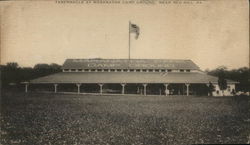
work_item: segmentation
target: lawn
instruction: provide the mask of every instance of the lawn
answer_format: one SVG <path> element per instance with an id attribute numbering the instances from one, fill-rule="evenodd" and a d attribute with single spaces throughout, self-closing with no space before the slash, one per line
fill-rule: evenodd
<path id="1" fill-rule="evenodd" d="M 246 97 L 228 97 L 178 96 L 137 96 L 127 95 L 123 96 L 113 95 L 105 95 L 101 96 L 89 95 L 56 94 L 34 93 L 20 93 L 7 92 L 2 93 L 1 104 L 1 135 L 0 144 L 84 144 L 118 145 L 123 144 L 133 145 L 148 144 L 167 144 L 171 145 L 188 144 L 215 143 L 250 143 L 250 99 Z"/>

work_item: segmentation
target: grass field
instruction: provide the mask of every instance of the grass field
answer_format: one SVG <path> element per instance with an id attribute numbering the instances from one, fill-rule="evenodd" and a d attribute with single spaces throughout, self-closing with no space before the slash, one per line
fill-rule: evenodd
<path id="1" fill-rule="evenodd" d="M 216 143 L 250 143 L 250 99 L 246 97 L 223 97 L 217 98 L 213 97 L 173 96 L 168 97 L 164 96 L 109 96 L 79 95 L 48 94 L 30 93 L 28 94 L 7 92 L 9 93 L 2 93 L 1 108 L 1 144 L 88 144 L 115 145 L 126 144 L 130 145 L 151 144 L 149 145 L 167 144 L 171 145 L 175 144 Z"/>

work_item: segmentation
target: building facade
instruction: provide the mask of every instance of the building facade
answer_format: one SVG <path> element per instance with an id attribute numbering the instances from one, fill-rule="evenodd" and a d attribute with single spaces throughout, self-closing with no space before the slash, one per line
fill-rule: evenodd
<path id="1" fill-rule="evenodd" d="M 208 95 L 208 85 L 212 83 L 215 89 L 212 94 L 214 96 L 223 96 L 222 92 L 219 88 L 218 83 L 218 78 L 208 75 L 199 69 L 199 68 L 193 61 L 189 60 L 153 59 L 67 59 L 62 66 L 62 72 L 50 75 L 25 82 L 25 91 L 28 92 L 28 91 L 36 88 L 41 88 L 45 87 L 50 88 L 49 90 L 56 92 L 94 93 L 104 94 L 106 93 L 121 94 L 133 94 L 156 95 Z M 224 91 L 224 95 L 231 96 L 235 88 L 236 81 L 227 80 L 228 88 Z"/>

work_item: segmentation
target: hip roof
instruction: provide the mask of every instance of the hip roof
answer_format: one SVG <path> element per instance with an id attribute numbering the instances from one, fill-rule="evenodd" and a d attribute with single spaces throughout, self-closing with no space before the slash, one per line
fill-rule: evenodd
<path id="1" fill-rule="evenodd" d="M 178 72 L 164 73 L 156 72 L 158 73 L 152 72 L 143 73 L 139 72 L 62 72 L 60 73 L 54 74 L 47 76 L 35 79 L 30 81 L 30 83 L 38 84 L 41 83 L 209 83 L 209 82 L 213 83 L 217 83 L 218 79 L 217 77 L 212 76 L 205 74 L 196 72 L 182 73 Z M 229 80 L 228 79 L 228 83 L 237 83 L 237 82 Z"/>

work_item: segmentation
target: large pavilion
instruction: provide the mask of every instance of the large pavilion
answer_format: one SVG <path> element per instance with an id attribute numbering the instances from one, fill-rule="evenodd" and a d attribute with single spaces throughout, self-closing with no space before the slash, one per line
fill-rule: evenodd
<path id="1" fill-rule="evenodd" d="M 218 78 L 213 76 L 208 75 L 199 69 L 199 68 L 192 60 L 148 59 L 67 59 L 62 66 L 62 72 L 50 75 L 25 82 L 25 90 L 26 92 L 43 88 L 44 90 L 56 92 L 64 92 L 87 93 L 104 94 L 108 93 L 119 94 L 133 94 L 156 95 L 208 95 L 208 91 L 207 89 L 210 82 L 215 86 L 215 91 L 212 93 L 214 97 L 222 95 L 221 91 L 218 86 Z M 232 91 L 235 90 L 236 81 L 227 80 L 228 87 L 224 92 L 225 95 L 232 95 Z"/>

